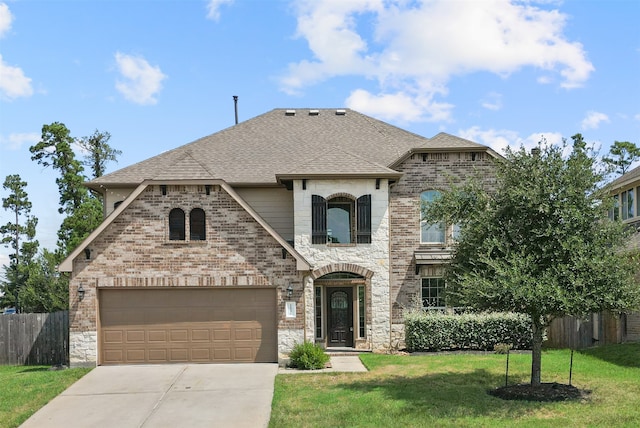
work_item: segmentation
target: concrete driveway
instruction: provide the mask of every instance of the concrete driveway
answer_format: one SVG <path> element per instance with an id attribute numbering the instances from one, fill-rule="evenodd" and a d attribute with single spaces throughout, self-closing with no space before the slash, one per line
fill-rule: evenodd
<path id="1" fill-rule="evenodd" d="M 37 412 L 21 426 L 27 428 L 121 427 L 266 427 L 269 421 L 274 387 L 274 379 L 278 371 L 278 364 L 178 364 L 169 365 L 103 366 L 97 367 Z"/>

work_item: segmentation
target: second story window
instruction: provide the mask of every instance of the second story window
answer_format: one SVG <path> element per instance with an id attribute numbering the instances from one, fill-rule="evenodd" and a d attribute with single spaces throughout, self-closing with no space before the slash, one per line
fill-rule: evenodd
<path id="1" fill-rule="evenodd" d="M 345 197 L 330 198 L 327 202 L 327 227 L 328 243 L 346 244 L 351 243 L 354 235 L 353 220 L 355 216 L 355 204 L 353 200 Z"/>
<path id="2" fill-rule="evenodd" d="M 614 196 L 614 205 L 612 209 L 612 216 L 613 220 L 618 220 L 619 218 L 619 195 L 617 194 L 615 195 Z"/>
<path id="3" fill-rule="evenodd" d="M 622 219 L 624 220 L 629 219 L 634 217 L 634 189 L 630 189 L 630 190 L 622 192 L 621 197 L 622 207 Z"/>
<path id="4" fill-rule="evenodd" d="M 185 215 L 184 211 L 178 208 L 175 208 L 170 211 L 169 216 L 169 240 L 185 240 Z"/>
<path id="5" fill-rule="evenodd" d="M 349 197 L 341 196 L 326 199 L 318 195 L 312 195 L 312 244 L 324 244 L 328 243 L 339 244 L 371 243 L 371 195 L 365 195 L 355 200 Z"/>
<path id="6" fill-rule="evenodd" d="M 421 243 L 425 243 L 429 244 L 434 243 L 445 243 L 445 227 L 443 223 L 432 223 L 427 220 L 422 213 L 422 209 L 440 196 L 440 192 L 433 190 L 429 190 L 421 193 Z"/>
<path id="7" fill-rule="evenodd" d="M 206 240 L 206 222 L 204 209 L 196 208 L 191 211 L 189 216 L 190 236 L 190 240 Z"/>

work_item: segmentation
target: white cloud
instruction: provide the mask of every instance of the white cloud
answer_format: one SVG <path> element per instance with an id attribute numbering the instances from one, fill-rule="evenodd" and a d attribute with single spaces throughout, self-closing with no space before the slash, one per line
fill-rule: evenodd
<path id="1" fill-rule="evenodd" d="M 2 38 L 11 28 L 13 17 L 6 3 L 2 2 L 0 5 L 0 38 Z"/>
<path id="2" fill-rule="evenodd" d="M 609 117 L 605 114 L 600 112 L 588 111 L 586 117 L 582 121 L 581 126 L 583 130 L 592 129 L 597 129 L 602 122 L 610 123 Z"/>
<path id="3" fill-rule="evenodd" d="M 2 268 L 4 266 L 8 266 L 10 263 L 10 259 L 8 255 L 4 254 L 0 254 L 0 268 Z M 4 270 L 3 271 L 4 273 Z"/>
<path id="4" fill-rule="evenodd" d="M 220 18 L 220 14 L 219 10 L 222 5 L 227 4 L 232 4 L 234 0 L 209 0 L 207 7 L 207 18 L 217 22 Z"/>
<path id="5" fill-rule="evenodd" d="M 547 4 L 536 7 L 533 2 L 501 0 L 485 1 L 457 1 L 437 0 L 422 2 L 371 0 L 331 1 L 299 0 L 294 5 L 298 23 L 297 35 L 306 40 L 314 57 L 291 64 L 280 81 L 282 90 L 288 93 L 298 93 L 306 87 L 336 76 L 356 75 L 375 80 L 380 88 L 375 100 L 412 97 L 414 106 L 424 106 L 414 117 L 437 120 L 435 115 L 442 115 L 442 109 L 431 109 L 435 96 L 444 96 L 448 82 L 453 76 L 485 71 L 505 77 L 524 67 L 533 67 L 542 73 L 541 82 L 548 82 L 553 74 L 560 76 L 562 88 L 574 88 L 583 84 L 594 69 L 580 43 L 568 41 L 563 32 L 566 16 Z M 403 102 L 398 107 L 402 116 L 407 103 Z M 429 103 L 420 102 L 418 98 L 430 99 Z"/>
<path id="6" fill-rule="evenodd" d="M 123 54 L 118 51 L 115 55 L 118 69 L 122 78 L 116 81 L 116 89 L 128 100 L 137 104 L 148 105 L 157 104 L 156 96 L 162 88 L 162 82 L 167 76 L 162 72 L 158 66 L 151 66 L 144 58 L 136 56 Z"/>
<path id="7" fill-rule="evenodd" d="M 497 111 L 502 109 L 502 95 L 498 93 L 492 92 L 487 94 L 485 98 L 481 101 L 481 106 L 489 110 Z"/>
<path id="8" fill-rule="evenodd" d="M 0 95 L 5 99 L 12 100 L 19 97 L 27 97 L 33 95 L 33 89 L 31 83 L 31 79 L 25 75 L 21 68 L 10 65 L 4 62 L 1 54 L 0 57 Z"/>
<path id="9" fill-rule="evenodd" d="M 563 138 L 561 134 L 556 132 L 543 132 L 535 133 L 523 138 L 516 131 L 506 130 L 482 129 L 476 125 L 468 129 L 458 131 L 458 135 L 463 138 L 483 144 L 488 146 L 500 154 L 504 154 L 504 150 L 508 147 L 516 151 L 522 146 L 528 151 L 537 146 L 540 141 L 546 141 L 546 145 L 556 145 L 561 146 L 563 143 Z"/>
<path id="10" fill-rule="evenodd" d="M 634 114 L 634 119 L 640 121 L 640 113 L 639 113 L 635 115 Z"/>
<path id="11" fill-rule="evenodd" d="M 453 106 L 450 104 L 434 102 L 431 97 L 408 94 L 403 92 L 399 92 L 392 94 L 383 94 L 374 95 L 362 89 L 359 89 L 352 92 L 346 101 L 346 106 L 357 111 L 388 121 L 410 122 L 427 120 L 432 121 L 449 121 Z"/>
<path id="12" fill-rule="evenodd" d="M 0 136 L 0 147 L 5 148 L 12 151 L 17 150 L 25 144 L 33 145 L 40 141 L 41 135 L 34 133 L 11 133 L 8 137 Z"/>

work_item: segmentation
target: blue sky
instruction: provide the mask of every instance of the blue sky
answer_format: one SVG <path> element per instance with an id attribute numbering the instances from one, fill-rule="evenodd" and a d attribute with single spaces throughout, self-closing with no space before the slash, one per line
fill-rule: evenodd
<path id="1" fill-rule="evenodd" d="M 429 138 L 442 130 L 502 150 L 506 145 L 532 147 L 543 135 L 553 144 L 578 132 L 605 153 L 614 140 L 640 142 L 640 2 L 631 0 L 531 1 L 486 0 L 470 1 L 353 0 L 337 1 L 201 0 L 179 1 L 0 1 L 0 179 L 17 172 L 28 183 L 27 190 L 39 223 L 37 238 L 43 247 L 54 249 L 60 217 L 57 213 L 58 197 L 55 172 L 31 162 L 29 147 L 39 141 L 42 125 L 62 121 L 75 137 L 88 136 L 96 130 L 111 132 L 110 146 L 123 151 L 118 164 L 110 164 L 109 172 L 234 125 L 233 95 L 239 95 L 239 119 L 243 121 L 275 108 L 320 108 L 349 107 Z M 8 260 L 9 249 L 1 247 L 0 264 Z M 8 212 L 1 211 L 0 225 L 12 220 Z"/>

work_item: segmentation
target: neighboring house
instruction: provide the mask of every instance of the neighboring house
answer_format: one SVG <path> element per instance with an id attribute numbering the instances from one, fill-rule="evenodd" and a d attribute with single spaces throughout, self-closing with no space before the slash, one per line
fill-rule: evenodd
<path id="1" fill-rule="evenodd" d="M 640 167 L 637 167 L 621 176 L 607 185 L 607 188 L 614 198 L 614 207 L 609 214 L 611 218 L 620 219 L 627 225 L 635 230 L 629 242 L 629 249 L 640 250 Z M 610 341 L 614 342 L 633 341 L 640 341 L 640 312 L 623 314 L 618 323 L 616 334 Z"/>
<path id="2" fill-rule="evenodd" d="M 443 133 L 427 139 L 348 109 L 276 109 L 183 146 L 93 180 L 86 185 L 104 196 L 105 220 L 60 266 L 61 271 L 70 273 L 70 359 L 72 365 L 185 362 L 275 362 L 285 358 L 295 343 L 312 340 L 327 348 L 383 350 L 401 346 L 404 340 L 403 309 L 420 306 L 445 307 L 442 265 L 447 262 L 457 227 L 431 223 L 421 218 L 421 201 L 429 202 L 442 190 L 473 175 L 492 182 L 494 152 L 486 146 Z"/>

